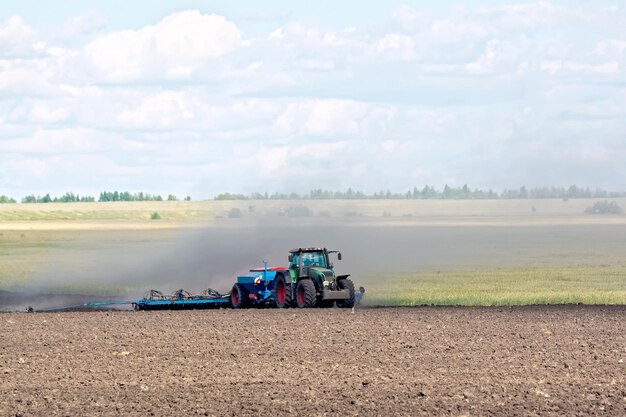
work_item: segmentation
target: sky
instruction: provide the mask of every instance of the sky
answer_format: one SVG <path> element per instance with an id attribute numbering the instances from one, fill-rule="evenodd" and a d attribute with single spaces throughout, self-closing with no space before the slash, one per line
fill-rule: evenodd
<path id="1" fill-rule="evenodd" d="M 124 190 L 207 198 L 223 192 L 307 192 L 316 188 L 403 191 L 428 184 L 441 189 L 445 184 L 499 190 L 507 188 L 576 185 L 615 191 L 626 191 L 626 7 L 618 1 L 441 1 L 437 2 L 289 1 L 108 1 L 82 0 L 53 2 L 0 0 L 0 193 L 18 198 L 31 194 L 61 195 L 67 191 L 95 195 L 104 190 Z"/>

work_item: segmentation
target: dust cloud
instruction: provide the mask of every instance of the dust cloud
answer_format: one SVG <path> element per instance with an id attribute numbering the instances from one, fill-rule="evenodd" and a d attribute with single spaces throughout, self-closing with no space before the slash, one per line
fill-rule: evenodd
<path id="1" fill-rule="evenodd" d="M 425 271 L 445 271 L 463 268 L 542 265 L 550 262 L 557 256 L 561 265 L 583 263 L 581 255 L 598 254 L 591 262 L 602 259 L 602 247 L 619 245 L 625 234 L 623 228 L 595 226 L 592 230 L 587 226 L 495 227 L 473 226 L 412 226 L 348 221 L 336 218 L 258 218 L 254 219 L 224 219 L 220 224 L 196 229 L 179 231 L 165 238 L 150 236 L 148 231 L 136 231 L 142 237 L 133 241 L 110 242 L 106 247 L 85 251 L 62 250 L 53 253 L 54 261 L 30 285 L 25 291 L 44 300 L 43 294 L 66 292 L 73 294 L 68 301 L 77 302 L 76 294 L 88 294 L 83 301 L 112 298 L 113 290 L 122 288 L 126 294 L 123 299 L 136 299 L 152 287 L 168 294 L 180 288 L 197 294 L 208 287 L 227 294 L 238 276 L 251 268 L 262 267 L 264 259 L 272 266 L 286 265 L 288 252 L 293 247 L 323 246 L 343 253 L 343 261 L 333 260 L 338 274 L 351 274 L 357 286 L 395 274 Z M 0 299 L 6 310 L 8 301 Z M 52 304 L 58 305 L 58 298 Z"/>

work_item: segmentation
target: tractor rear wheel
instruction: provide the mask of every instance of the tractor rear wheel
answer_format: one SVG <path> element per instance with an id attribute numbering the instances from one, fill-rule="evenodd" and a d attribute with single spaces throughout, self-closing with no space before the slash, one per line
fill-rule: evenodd
<path id="1" fill-rule="evenodd" d="M 298 308 L 311 308 L 316 306 L 317 298 L 316 289 L 314 284 L 311 279 L 303 279 L 298 282 L 296 290 L 296 300 Z"/>
<path id="2" fill-rule="evenodd" d="M 338 300 L 336 305 L 340 308 L 352 308 L 355 303 L 355 291 L 353 282 L 349 279 L 342 279 L 337 282 L 339 288 L 343 290 L 348 290 L 349 294 L 349 298 L 344 300 Z"/>
<path id="3" fill-rule="evenodd" d="M 231 304 L 234 309 L 238 309 L 247 308 L 250 304 L 249 292 L 240 284 L 236 283 L 232 288 L 230 300 L 231 300 Z"/>
<path id="4" fill-rule="evenodd" d="M 276 281 L 276 297 L 275 297 L 277 308 L 289 308 L 292 304 L 292 285 L 287 283 L 283 275 L 279 275 Z"/>

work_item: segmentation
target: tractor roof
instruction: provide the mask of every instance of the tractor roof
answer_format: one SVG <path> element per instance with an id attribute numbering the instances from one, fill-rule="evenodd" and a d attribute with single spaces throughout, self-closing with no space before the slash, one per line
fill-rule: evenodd
<path id="1" fill-rule="evenodd" d="M 304 252 L 315 251 L 323 251 L 326 249 L 322 247 L 309 247 L 307 248 L 297 248 L 290 250 L 290 253 L 300 252 L 300 251 Z"/>

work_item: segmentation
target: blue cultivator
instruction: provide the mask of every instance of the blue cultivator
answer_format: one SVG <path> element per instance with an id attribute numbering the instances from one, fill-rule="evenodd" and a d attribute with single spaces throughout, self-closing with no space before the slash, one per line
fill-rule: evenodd
<path id="1" fill-rule="evenodd" d="M 157 290 L 152 289 L 145 293 L 142 299 L 131 301 L 88 302 L 78 305 L 44 310 L 49 311 L 69 309 L 74 309 L 84 307 L 106 307 L 118 305 L 132 305 L 135 310 L 161 310 L 184 309 L 204 309 L 226 307 L 230 306 L 230 294 L 222 294 L 210 288 L 198 295 L 194 295 L 184 289 L 180 289 L 168 296 Z"/>
<path id="2" fill-rule="evenodd" d="M 135 310 L 183 309 L 201 309 L 227 307 L 230 303 L 230 298 L 229 294 L 224 295 L 210 288 L 198 295 L 194 295 L 182 289 L 175 291 L 171 296 L 167 296 L 156 290 L 151 290 L 145 293 L 143 299 L 132 301 Z"/>

